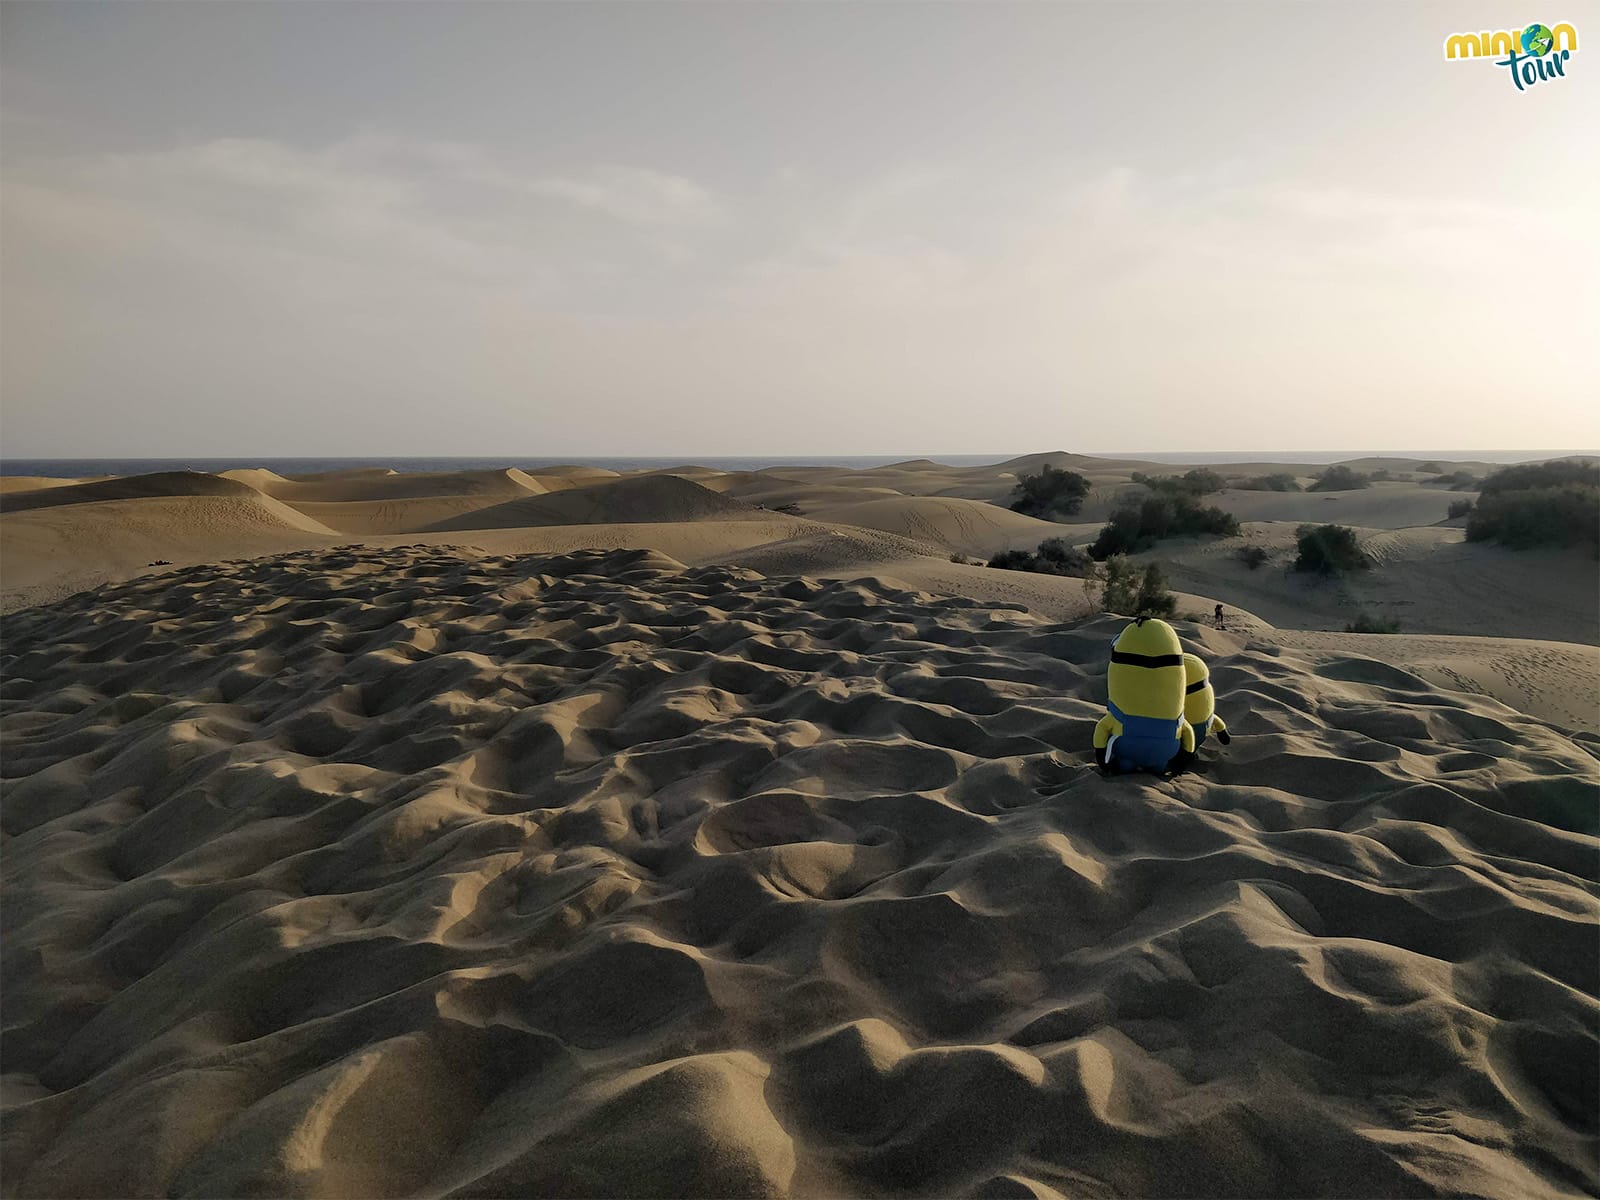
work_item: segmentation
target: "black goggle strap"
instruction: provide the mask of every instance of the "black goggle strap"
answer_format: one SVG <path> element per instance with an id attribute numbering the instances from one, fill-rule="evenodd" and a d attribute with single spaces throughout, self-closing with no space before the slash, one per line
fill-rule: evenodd
<path id="1" fill-rule="evenodd" d="M 1181 654 L 1159 655 L 1140 655 L 1113 649 L 1111 653 L 1111 660 L 1113 664 L 1150 668 L 1162 668 L 1174 666 L 1182 666 L 1182 658 Z"/>

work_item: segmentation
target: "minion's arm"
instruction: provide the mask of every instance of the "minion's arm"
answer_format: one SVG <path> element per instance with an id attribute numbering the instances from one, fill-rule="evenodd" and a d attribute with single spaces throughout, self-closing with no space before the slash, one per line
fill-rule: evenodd
<path id="1" fill-rule="evenodd" d="M 1186 769 L 1195 757 L 1195 736 L 1193 727 L 1186 718 L 1179 718 L 1179 732 L 1180 748 L 1167 765 L 1167 773 L 1176 774 Z"/>
<path id="2" fill-rule="evenodd" d="M 1214 714 L 1213 717 L 1212 729 L 1221 744 L 1226 745 L 1231 742 L 1231 736 L 1227 730 L 1226 724 L 1219 714 Z"/>
<path id="3" fill-rule="evenodd" d="M 1121 723 L 1108 713 L 1100 719 L 1095 728 L 1093 739 L 1096 762 L 1102 767 L 1106 765 L 1106 748 L 1111 738 L 1120 735 L 1122 731 Z"/>

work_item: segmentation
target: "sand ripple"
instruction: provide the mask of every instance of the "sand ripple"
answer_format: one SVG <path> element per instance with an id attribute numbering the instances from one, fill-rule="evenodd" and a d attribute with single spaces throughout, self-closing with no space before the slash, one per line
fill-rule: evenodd
<path id="1" fill-rule="evenodd" d="M 1597 1189 L 1596 760 L 1568 733 L 1365 658 L 1309 663 L 1268 646 L 1207 652 L 1235 743 L 1182 780 L 1102 779 L 1087 762 L 1114 619 L 1052 625 L 1021 612 L 882 587 L 681 566 L 648 551 L 466 561 L 432 547 L 294 554 L 137 580 L 9 617 L 5 660 L 4 1177 L 14 1195 L 1564 1195 Z"/>

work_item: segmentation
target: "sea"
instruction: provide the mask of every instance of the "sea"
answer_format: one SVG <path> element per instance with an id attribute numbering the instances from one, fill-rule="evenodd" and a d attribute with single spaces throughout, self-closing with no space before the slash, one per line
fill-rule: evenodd
<path id="1" fill-rule="evenodd" d="M 211 473 L 234 469 L 264 468 L 285 476 L 367 468 L 389 468 L 401 473 L 444 472 L 514 467 L 529 471 L 556 466 L 591 466 L 623 472 L 660 470 L 693 465 L 728 471 L 751 471 L 779 467 L 810 466 L 862 470 L 917 459 L 929 459 L 955 467 L 990 465 L 1039 451 L 983 454 L 902 454 L 831 456 L 717 456 L 629 457 L 623 456 L 355 457 L 0 458 L 0 475 L 62 477 L 137 474 L 187 470 Z M 1320 464 L 1374 456 L 1509 463 L 1597 453 L 1571 450 L 1289 451 L 1227 451 L 1095 452 L 1095 457 L 1175 464 L 1277 462 Z"/>

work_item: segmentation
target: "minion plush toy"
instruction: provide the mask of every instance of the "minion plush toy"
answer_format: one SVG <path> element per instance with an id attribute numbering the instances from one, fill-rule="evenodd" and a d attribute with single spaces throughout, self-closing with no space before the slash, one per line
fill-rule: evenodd
<path id="1" fill-rule="evenodd" d="M 1097 764 L 1112 771 L 1146 770 L 1159 773 L 1180 771 L 1195 757 L 1195 732 L 1185 717 L 1185 676 L 1183 654 L 1177 634 L 1165 621 L 1143 616 L 1124 628 L 1113 645 L 1108 673 L 1108 712 L 1096 726 L 1093 740 Z"/>
<path id="2" fill-rule="evenodd" d="M 1214 731 L 1220 744 L 1227 745 L 1232 741 L 1223 720 L 1215 711 L 1215 692 L 1209 680 L 1209 669 L 1202 659 L 1193 654 L 1185 653 L 1183 659 L 1186 683 L 1184 715 L 1194 731 L 1196 747 L 1202 744 L 1209 733 Z"/>

